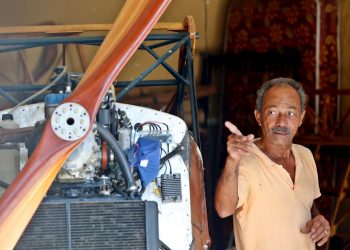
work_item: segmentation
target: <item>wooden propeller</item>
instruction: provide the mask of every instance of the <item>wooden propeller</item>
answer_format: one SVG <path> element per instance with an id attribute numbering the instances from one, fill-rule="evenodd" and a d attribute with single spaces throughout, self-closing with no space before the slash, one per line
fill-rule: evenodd
<path id="1" fill-rule="evenodd" d="M 25 166 L 12 183 L 0 199 L 0 249 L 13 249 L 42 200 L 59 171 L 63 163 L 74 149 L 83 141 L 87 134 L 92 128 L 93 122 L 100 104 L 107 91 L 123 67 L 138 48 L 159 18 L 167 7 L 171 0 L 127 0 L 111 29 L 93 60 L 89 66 L 81 82 L 71 95 L 63 103 L 71 103 L 81 105 L 86 111 L 90 120 L 86 133 L 76 140 L 64 140 L 57 136 L 51 125 L 50 119 L 46 125 L 41 139 L 35 150 Z M 74 116 L 70 121 L 66 121 L 68 128 L 74 121 Z"/>

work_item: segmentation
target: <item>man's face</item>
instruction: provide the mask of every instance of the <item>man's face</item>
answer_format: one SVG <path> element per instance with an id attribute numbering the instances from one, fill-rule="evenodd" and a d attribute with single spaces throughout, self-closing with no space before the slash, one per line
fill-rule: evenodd
<path id="1" fill-rule="evenodd" d="M 282 84 L 284 85 L 277 85 L 270 88 L 265 94 L 263 101 L 262 109 L 261 113 L 255 110 L 255 116 L 258 123 L 261 124 L 263 139 L 268 143 L 276 145 L 288 145 L 292 143 L 293 138 L 302 122 L 305 112 L 301 112 L 300 98 L 296 90 L 290 86 Z"/>

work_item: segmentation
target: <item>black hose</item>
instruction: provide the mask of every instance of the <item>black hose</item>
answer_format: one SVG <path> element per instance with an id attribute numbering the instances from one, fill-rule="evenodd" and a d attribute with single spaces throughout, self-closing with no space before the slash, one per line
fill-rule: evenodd
<path id="1" fill-rule="evenodd" d="M 115 155 L 119 163 L 126 183 L 127 189 L 130 192 L 136 190 L 137 188 L 131 173 L 128 162 L 125 155 L 123 151 L 120 147 L 116 140 L 109 130 L 104 127 L 103 126 L 103 125 L 99 123 L 95 123 L 96 125 L 96 129 L 99 134 L 103 140 L 105 140 Z"/>

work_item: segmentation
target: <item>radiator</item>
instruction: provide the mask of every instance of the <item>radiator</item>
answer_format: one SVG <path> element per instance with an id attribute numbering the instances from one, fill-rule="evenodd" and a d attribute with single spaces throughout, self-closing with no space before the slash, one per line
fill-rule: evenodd
<path id="1" fill-rule="evenodd" d="M 69 199 L 44 201 L 39 208 L 14 249 L 48 250 L 65 249 L 71 250 L 104 249 L 114 249 L 127 250 L 125 249 L 155 250 L 159 250 L 158 215 L 157 204 L 151 201 L 131 200 L 123 200 L 96 198 L 95 199 L 73 200 Z"/>

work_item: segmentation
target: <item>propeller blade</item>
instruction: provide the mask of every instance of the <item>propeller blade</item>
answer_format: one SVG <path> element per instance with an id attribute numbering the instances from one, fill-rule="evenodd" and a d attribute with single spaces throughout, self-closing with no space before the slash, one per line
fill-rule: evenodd
<path id="1" fill-rule="evenodd" d="M 73 151 L 84 139 L 92 127 L 100 103 L 117 76 L 124 66 L 140 45 L 169 4 L 171 0 L 127 0 L 114 24 L 88 68 L 82 80 L 73 92 L 56 110 L 63 106 L 72 104 L 73 110 L 78 109 L 83 110 L 80 116 L 86 116 L 84 120 L 80 120 L 79 116 L 65 117 L 66 127 L 76 124 L 80 121 L 85 123 L 84 133 L 79 133 L 78 138 L 70 140 L 60 136 L 65 133 L 57 134 L 56 127 L 52 128 L 51 123 L 55 124 L 56 120 L 50 118 L 46 125 L 40 141 L 27 163 L 0 199 L 0 243 L 1 249 L 13 249 L 55 178 L 64 162 Z M 65 109 L 61 110 L 56 113 L 63 114 Z"/>

